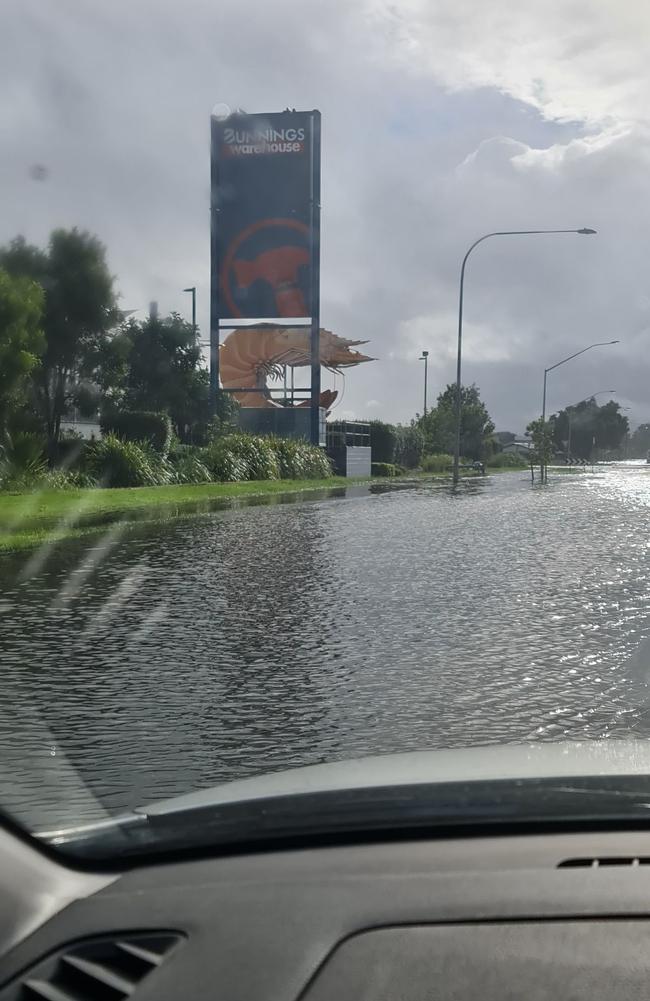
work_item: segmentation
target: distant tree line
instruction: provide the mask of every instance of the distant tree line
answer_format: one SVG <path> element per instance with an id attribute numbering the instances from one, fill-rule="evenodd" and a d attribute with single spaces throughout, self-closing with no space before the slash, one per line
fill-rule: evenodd
<path id="1" fill-rule="evenodd" d="M 638 426 L 630 436 L 627 449 L 629 458 L 646 458 L 650 452 L 650 424 L 644 423 Z"/>
<path id="2" fill-rule="evenodd" d="M 370 420 L 370 436 L 373 464 L 390 465 L 407 470 L 423 466 L 431 471 L 443 471 L 449 468 L 455 445 L 456 431 L 456 385 L 451 383 L 439 396 L 435 406 L 424 415 L 418 415 L 408 424 L 391 424 L 378 420 Z M 484 404 L 481 399 L 478 387 L 472 385 L 461 389 L 461 455 L 468 461 L 485 461 L 502 450 L 502 445 L 494 434 L 494 425 Z"/>
<path id="3" fill-rule="evenodd" d="M 552 416 L 549 422 L 552 447 L 556 453 L 570 455 L 575 458 L 589 460 L 596 457 L 604 457 L 609 454 L 618 455 L 624 447 L 629 428 L 628 418 L 621 412 L 620 405 L 612 400 L 599 407 L 595 398 L 590 398 L 560 411 Z"/>

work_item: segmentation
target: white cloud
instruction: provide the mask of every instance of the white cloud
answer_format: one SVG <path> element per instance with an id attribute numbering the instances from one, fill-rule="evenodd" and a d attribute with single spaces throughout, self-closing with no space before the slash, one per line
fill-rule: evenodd
<path id="1" fill-rule="evenodd" d="M 374 1 L 371 6 L 378 29 L 375 39 L 375 58 L 395 60 L 410 73 L 429 76 L 454 91 L 482 87 L 497 87 L 505 93 L 536 108 L 548 119 L 601 124 L 608 121 L 647 121 L 649 113 L 650 81 L 647 72 L 647 42 L 650 35 L 650 6 L 635 0 L 622 4 L 615 0 L 592 0 L 588 5 L 556 0 L 522 0 L 515 4 L 498 0 L 486 4 L 478 0 L 401 0 L 400 4 Z"/>

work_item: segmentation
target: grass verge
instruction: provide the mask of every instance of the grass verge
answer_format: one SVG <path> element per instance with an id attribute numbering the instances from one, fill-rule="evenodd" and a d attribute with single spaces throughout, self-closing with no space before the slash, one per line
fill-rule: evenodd
<path id="1" fill-rule="evenodd" d="M 361 481 L 335 477 L 325 479 L 308 480 L 246 481 L 241 482 L 193 484 L 156 487 L 46 491 L 18 494 L 0 494 L 0 552 L 24 549 L 85 534 L 111 522 L 174 516 L 202 509 L 209 510 L 212 504 L 235 502 L 239 499 L 288 494 L 302 494 L 349 485 Z"/>

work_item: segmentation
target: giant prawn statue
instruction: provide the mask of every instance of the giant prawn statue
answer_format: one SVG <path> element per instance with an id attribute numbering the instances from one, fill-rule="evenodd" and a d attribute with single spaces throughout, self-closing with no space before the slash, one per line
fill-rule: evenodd
<path id="1" fill-rule="evenodd" d="M 311 363 L 310 329 L 306 327 L 281 327 L 271 324 L 259 324 L 251 327 L 242 327 L 230 333 L 220 348 L 219 364 L 222 387 L 226 390 L 231 390 L 234 397 L 244 407 L 279 407 L 283 405 L 272 399 L 267 386 L 267 379 L 281 377 L 283 367 L 304 367 Z M 320 329 L 320 364 L 333 373 L 374 359 L 352 349 L 368 341 L 345 339 L 325 329 Z M 329 410 L 338 393 L 327 389 L 321 394 L 320 405 Z M 259 392 L 240 392 L 236 390 L 259 390 Z"/>

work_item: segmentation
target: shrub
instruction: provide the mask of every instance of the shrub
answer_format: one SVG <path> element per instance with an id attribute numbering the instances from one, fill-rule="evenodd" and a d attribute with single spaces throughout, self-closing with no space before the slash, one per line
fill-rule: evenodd
<path id="1" fill-rule="evenodd" d="M 396 437 L 395 462 L 408 469 L 420 466 L 424 449 L 424 434 L 418 426 L 412 425 L 399 425 L 395 426 Z"/>
<path id="2" fill-rule="evenodd" d="M 305 478 L 308 459 L 305 449 L 305 444 L 293 439 L 270 437 L 270 441 L 275 453 L 278 465 L 280 479 L 298 479 Z"/>
<path id="3" fill-rule="evenodd" d="M 73 467 L 83 465 L 83 457 L 86 445 L 86 441 L 79 435 L 67 434 L 58 441 L 56 448 L 56 468 L 69 469 Z"/>
<path id="4" fill-rule="evenodd" d="M 426 472 L 446 472 L 450 470 L 453 464 L 453 457 L 445 453 L 434 453 L 423 457 L 422 464 L 422 469 Z"/>
<path id="5" fill-rule="evenodd" d="M 395 462 L 395 450 L 397 443 L 397 433 L 392 424 L 386 424 L 382 421 L 370 421 L 370 440 L 371 458 L 373 462 Z"/>
<path id="6" fill-rule="evenodd" d="M 524 457 L 516 454 L 500 452 L 490 457 L 487 461 L 486 465 L 490 468 L 508 468 L 519 469 L 526 468 L 529 463 Z"/>
<path id="7" fill-rule="evenodd" d="M 52 470 L 47 470 L 37 484 L 39 489 L 48 490 L 81 489 L 87 489 L 97 487 L 97 482 L 91 475 L 80 470 L 72 470 L 54 469 Z"/>
<path id="8" fill-rule="evenodd" d="M 238 427 L 238 417 L 240 406 L 232 394 L 223 390 L 219 390 L 215 402 L 215 413 L 204 427 L 204 438 L 208 443 L 216 438 L 236 432 Z"/>
<path id="9" fill-rule="evenodd" d="M 190 446 L 178 446 L 168 458 L 168 463 L 172 470 L 175 482 L 180 483 L 198 483 L 209 482 L 213 479 L 211 471 L 205 461 L 204 449 Z"/>
<path id="10" fill-rule="evenodd" d="M 332 469 L 330 461 L 323 449 L 311 445 L 306 442 L 299 440 L 283 438 L 269 437 L 269 441 L 273 447 L 277 460 L 280 478 L 285 479 L 297 479 L 326 478 L 332 475 Z"/>
<path id="11" fill-rule="evenodd" d="M 0 488 L 4 490 L 19 490 L 33 488 L 47 471 L 47 465 L 45 457 L 45 441 L 40 435 L 24 431 L 17 431 L 12 434 L 6 432 L 0 439 Z"/>
<path id="12" fill-rule="evenodd" d="M 396 466 L 392 463 L 372 462 L 371 465 L 371 472 L 373 476 L 388 477 L 394 477 L 398 475 Z"/>
<path id="13" fill-rule="evenodd" d="M 325 479 L 331 477 L 333 473 L 332 463 L 324 449 L 304 442 L 303 446 L 305 459 L 304 460 L 304 470 L 303 477 L 309 479 Z"/>
<path id="14" fill-rule="evenodd" d="M 245 460 L 235 449 L 233 445 L 228 443 L 228 438 L 221 438 L 214 441 L 202 450 L 203 454 L 202 460 L 208 469 L 213 480 L 220 481 L 236 481 L 248 479 L 248 468 Z"/>
<path id="15" fill-rule="evenodd" d="M 172 430 L 170 418 L 167 414 L 147 411 L 123 411 L 101 417 L 101 430 L 104 435 L 111 434 L 126 441 L 140 443 L 147 443 L 157 452 L 164 455 L 168 453 L 171 442 Z"/>
<path id="16" fill-rule="evenodd" d="M 20 432 L 5 436 L 0 445 L 0 489 L 13 491 L 42 490 L 52 490 L 74 488 L 87 488 L 96 486 L 94 478 L 88 473 L 79 469 L 72 471 L 61 468 L 49 469 L 44 456 L 45 442 L 40 435 Z"/>
<path id="17" fill-rule="evenodd" d="M 162 485 L 173 482 L 173 472 L 168 464 L 149 446 L 122 439 L 111 433 L 99 441 L 88 444 L 84 458 L 84 472 L 94 478 L 100 485 L 110 487 L 133 487 Z"/>
<path id="18" fill-rule="evenodd" d="M 241 434 L 226 435 L 221 441 L 240 458 L 246 470 L 246 475 L 240 478 L 252 480 L 275 480 L 280 478 L 280 472 L 277 457 L 270 437 Z"/>

